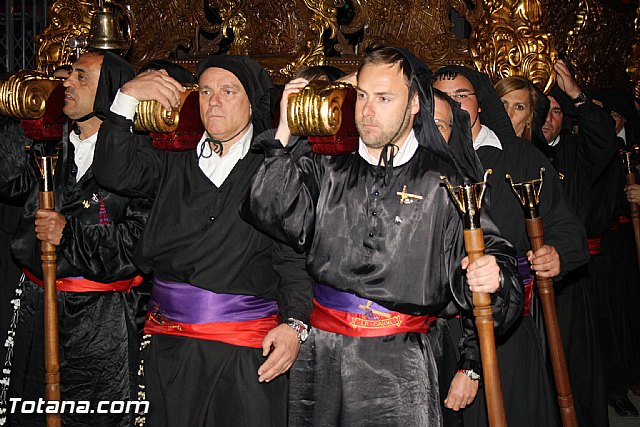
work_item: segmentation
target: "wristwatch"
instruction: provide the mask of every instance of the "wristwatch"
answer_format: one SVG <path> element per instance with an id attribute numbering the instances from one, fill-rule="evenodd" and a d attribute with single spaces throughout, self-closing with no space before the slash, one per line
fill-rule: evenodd
<path id="1" fill-rule="evenodd" d="M 299 341 L 302 345 L 307 339 L 309 334 L 309 327 L 303 322 L 293 318 L 288 318 L 282 322 L 289 326 L 297 333 Z"/>
<path id="2" fill-rule="evenodd" d="M 478 381 L 481 377 L 481 375 L 477 373 L 472 369 L 468 369 L 464 370 L 458 370 L 458 372 L 460 372 L 467 376 L 470 380 L 474 381 Z"/>
<path id="3" fill-rule="evenodd" d="M 585 103 L 588 101 L 588 97 L 587 96 L 584 92 L 580 92 L 578 96 L 577 97 L 573 99 L 574 104 L 578 105 L 581 104 Z"/>

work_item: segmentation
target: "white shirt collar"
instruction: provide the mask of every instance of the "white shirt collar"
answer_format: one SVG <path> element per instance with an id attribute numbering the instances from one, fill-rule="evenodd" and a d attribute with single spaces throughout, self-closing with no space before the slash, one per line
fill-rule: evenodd
<path id="1" fill-rule="evenodd" d="M 85 174 L 92 164 L 94 155 L 95 147 L 98 135 L 98 131 L 91 136 L 83 140 L 74 132 L 69 133 L 69 141 L 74 145 L 74 160 L 78 170 L 76 177 L 76 181 L 79 181 L 84 174 Z"/>
<path id="2" fill-rule="evenodd" d="M 549 145 L 553 147 L 557 145 L 559 143 L 560 139 L 560 135 L 558 135 L 554 140 L 549 143 Z"/>
<path id="3" fill-rule="evenodd" d="M 475 151 L 482 147 L 489 146 L 502 150 L 502 146 L 499 139 L 495 133 L 490 129 L 484 125 L 481 125 L 481 129 L 476 138 L 473 142 L 473 147 Z"/>
<path id="4" fill-rule="evenodd" d="M 196 148 L 196 153 L 198 156 L 198 163 L 200 168 L 203 172 L 216 186 L 220 187 L 224 182 L 238 162 L 246 156 L 250 148 L 253 135 L 253 126 L 251 123 L 247 130 L 240 140 L 233 144 L 227 153 L 222 157 L 213 151 L 209 151 L 210 147 L 203 143 L 209 135 L 205 132 Z M 203 151 L 206 157 L 202 156 Z"/>
<path id="5" fill-rule="evenodd" d="M 625 142 L 626 144 L 626 131 L 624 126 L 618 134 L 617 133 L 617 137 L 618 137 L 622 138 Z"/>
<path id="6" fill-rule="evenodd" d="M 413 130 L 411 130 L 406 140 L 393 159 L 393 166 L 400 166 L 410 161 L 417 150 L 419 144 L 416 138 Z M 377 166 L 379 162 L 379 158 L 374 158 L 369 152 L 361 137 L 359 140 L 359 149 L 358 151 L 360 156 L 371 165 Z"/>

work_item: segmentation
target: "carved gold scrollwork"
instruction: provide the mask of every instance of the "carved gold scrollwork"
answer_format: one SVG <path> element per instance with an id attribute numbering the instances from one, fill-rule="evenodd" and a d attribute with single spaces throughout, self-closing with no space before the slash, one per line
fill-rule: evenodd
<path id="1" fill-rule="evenodd" d="M 0 82 L 0 115 L 23 119 L 35 119 L 40 118 L 44 114 L 47 100 L 52 92 L 63 80 L 48 76 L 41 72 L 29 70 L 21 70 L 10 76 L 7 80 Z"/>
<path id="2" fill-rule="evenodd" d="M 306 44 L 306 49 L 295 60 L 279 70 L 279 73 L 286 76 L 292 76 L 298 68 L 303 66 L 322 65 L 325 57 L 324 52 L 323 33 L 329 29 L 329 38 L 335 38 L 337 31 L 338 31 L 336 18 L 337 14 L 335 7 L 330 6 L 328 1 L 324 0 L 304 0 L 304 4 L 312 13 L 308 21 L 308 27 L 315 39 L 308 40 Z"/>
<path id="3" fill-rule="evenodd" d="M 71 63 L 71 57 L 73 50 L 66 45 L 70 38 L 88 37 L 91 24 L 91 18 L 96 9 L 92 1 L 78 0 L 55 0 L 48 8 L 48 25 L 36 39 L 36 52 L 35 56 L 37 69 L 47 73 L 51 72 L 60 65 Z"/>
<path id="4" fill-rule="evenodd" d="M 468 43 L 472 58 L 479 70 L 489 75 L 493 81 L 512 75 L 523 75 L 531 80 L 545 91 L 549 90 L 555 79 L 553 64 L 557 56 L 550 35 L 541 30 L 541 6 L 538 0 L 483 1 L 484 16 L 475 27 Z"/>
<path id="5" fill-rule="evenodd" d="M 640 2 L 637 7 L 635 21 L 634 20 L 636 34 L 633 42 L 628 60 L 626 69 L 632 80 L 634 96 L 640 100 Z"/>
<path id="6" fill-rule="evenodd" d="M 326 136 L 335 135 L 341 127 L 342 121 L 342 113 L 341 108 L 349 90 L 352 90 L 352 85 L 344 83 L 334 83 L 314 80 L 310 82 L 305 88 L 298 93 L 290 96 L 287 113 L 289 127 L 293 135 L 303 135 Z"/>
<path id="7" fill-rule="evenodd" d="M 231 37 L 230 30 L 233 31 L 234 41 L 230 49 L 230 53 L 241 55 L 247 55 L 249 38 L 246 32 L 247 20 L 241 9 L 242 5 L 242 0 L 229 0 L 227 3 L 227 7 L 220 8 L 220 16 L 223 22 L 222 27 L 222 34 L 226 37 Z"/>
<path id="8" fill-rule="evenodd" d="M 143 101 L 139 103 L 136 112 L 136 118 L 133 127 L 137 130 L 153 132 L 170 132 L 174 131 L 178 128 L 180 117 L 180 111 L 188 96 L 192 93 L 198 91 L 198 85 L 185 85 L 185 91 L 180 94 L 180 106 L 174 109 L 168 110 L 157 101 Z"/>

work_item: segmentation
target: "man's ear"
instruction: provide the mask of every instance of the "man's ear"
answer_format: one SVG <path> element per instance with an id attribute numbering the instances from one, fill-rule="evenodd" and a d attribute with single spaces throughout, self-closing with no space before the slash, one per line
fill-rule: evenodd
<path id="1" fill-rule="evenodd" d="M 412 99 L 411 106 L 411 114 L 413 115 L 417 114 L 420 110 L 420 105 L 418 93 L 415 93 Z"/>

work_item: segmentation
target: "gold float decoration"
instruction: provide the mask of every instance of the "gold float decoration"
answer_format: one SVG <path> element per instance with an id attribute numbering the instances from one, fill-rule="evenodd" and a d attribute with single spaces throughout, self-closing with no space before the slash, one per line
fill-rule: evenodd
<path id="1" fill-rule="evenodd" d="M 198 91 L 198 85 L 185 85 L 185 91 L 180 94 L 180 103 L 178 107 L 168 110 L 158 102 L 154 100 L 150 101 L 143 101 L 138 104 L 134 124 L 134 129 L 141 131 L 156 132 L 162 133 L 175 131 L 178 127 L 180 118 L 180 111 L 189 95 Z"/>
<path id="2" fill-rule="evenodd" d="M 522 0 L 500 1 L 485 0 L 481 3 L 485 13 L 482 19 L 478 21 L 469 40 L 469 50 L 478 70 L 487 74 L 494 82 L 502 78 L 514 75 L 522 75 L 529 79 L 546 92 L 550 89 L 555 80 L 555 73 L 553 69 L 553 64 L 557 57 L 557 52 L 554 48 L 550 35 L 541 29 L 542 17 L 542 11 L 540 1 L 536 0 Z"/>
<path id="3" fill-rule="evenodd" d="M 68 41 L 73 38 L 88 37 L 91 25 L 91 18 L 96 9 L 96 5 L 92 1 L 78 0 L 55 0 L 50 5 L 47 13 L 49 25 L 36 37 L 35 58 L 36 68 L 46 73 L 50 73 L 60 65 L 71 63 L 74 50 L 68 46 Z"/>
<path id="4" fill-rule="evenodd" d="M 634 23 L 636 34 L 630 50 L 630 54 L 627 61 L 627 72 L 630 76 L 633 87 L 633 93 L 635 98 L 640 99 L 640 1 L 636 10 L 636 15 Z"/>
<path id="5" fill-rule="evenodd" d="M 0 82 L 0 115 L 12 117 L 20 119 L 37 119 L 43 116 L 45 112 L 46 102 L 52 92 L 62 81 L 62 79 L 50 77 L 41 72 L 30 70 L 21 70 L 12 75 L 6 80 Z"/>
<path id="6" fill-rule="evenodd" d="M 355 89 L 348 83 L 334 83 L 325 81 L 313 80 L 298 93 L 289 96 L 287 115 L 290 130 L 292 134 L 297 135 L 327 136 L 336 135 L 342 124 L 342 105 L 349 91 Z"/>

